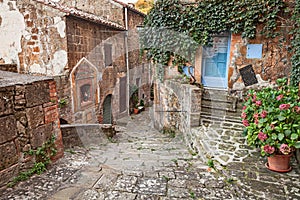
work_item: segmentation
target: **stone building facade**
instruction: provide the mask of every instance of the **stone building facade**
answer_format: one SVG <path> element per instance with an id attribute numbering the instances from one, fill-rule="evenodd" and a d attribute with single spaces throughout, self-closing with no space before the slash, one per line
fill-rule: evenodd
<path id="1" fill-rule="evenodd" d="M 129 70 L 138 66 L 138 50 L 133 53 L 129 52 L 130 41 L 127 32 L 142 24 L 144 15 L 132 7 L 114 0 L 95 1 L 77 1 L 31 0 L 18 1 L 10 0 L 2 0 L 0 4 L 0 35 L 4 42 L 0 44 L 0 67 L 11 65 L 17 67 L 13 68 L 4 68 L 22 73 L 51 76 L 56 80 L 58 94 L 60 115 L 62 123 L 112 123 L 115 119 L 128 114 L 129 110 L 129 74 Z M 145 88 L 143 93 L 151 91 Z M 143 77 L 138 77 L 143 81 Z"/>

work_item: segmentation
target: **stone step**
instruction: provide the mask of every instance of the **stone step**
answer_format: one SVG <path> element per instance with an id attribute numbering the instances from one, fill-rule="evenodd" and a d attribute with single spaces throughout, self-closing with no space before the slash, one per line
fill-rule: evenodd
<path id="1" fill-rule="evenodd" d="M 212 108 L 207 106 L 203 106 L 202 108 L 201 106 L 201 114 L 205 114 L 217 116 L 222 117 L 227 116 L 231 116 L 235 118 L 240 118 L 241 114 L 241 111 L 233 111 L 229 109 L 221 108 Z"/>
<path id="2" fill-rule="evenodd" d="M 228 96 L 228 90 L 221 89 L 205 88 L 204 87 L 203 94 L 202 92 L 203 97 L 211 95 L 209 96 L 219 96 L 221 97 Z"/>
<path id="3" fill-rule="evenodd" d="M 214 123 L 214 121 L 222 122 L 223 121 L 236 123 L 241 124 L 241 120 L 240 119 L 228 116 L 223 116 L 223 117 L 212 115 L 201 114 L 201 118 L 200 122 L 201 124 L 206 123 Z"/>
<path id="4" fill-rule="evenodd" d="M 202 109 L 203 107 L 210 108 L 224 110 L 232 111 L 236 111 L 236 107 L 237 107 L 235 102 L 223 101 L 206 100 L 202 100 L 201 107 Z"/>

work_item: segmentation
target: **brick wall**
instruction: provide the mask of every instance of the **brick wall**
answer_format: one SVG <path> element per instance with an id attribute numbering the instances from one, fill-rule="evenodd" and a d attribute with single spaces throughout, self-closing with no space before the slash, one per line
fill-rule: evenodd
<path id="1" fill-rule="evenodd" d="M 0 127 L 1 131 L 0 136 L 0 176 L 2 177 L 0 181 L 0 187 L 4 185 L 20 172 L 32 167 L 35 158 L 23 154 L 30 149 L 35 149 L 39 147 L 54 134 L 57 137 L 55 143 L 59 153 L 51 159 L 55 160 L 63 156 L 63 149 L 57 105 L 57 100 L 56 85 L 54 80 L 48 78 L 34 77 L 26 75 L 22 75 L 1 71 L 0 75 L 1 80 L 0 87 Z"/>
<path id="2" fill-rule="evenodd" d="M 94 65 L 100 70 L 105 69 L 104 54 L 104 43 L 112 44 L 113 61 L 113 65 L 117 67 L 119 71 L 126 71 L 124 56 L 124 33 L 116 29 L 110 28 L 106 26 L 99 24 L 87 21 L 79 18 L 73 17 L 67 17 L 67 34 L 68 50 L 69 66 L 71 71 L 81 59 L 85 57 Z"/>
<path id="3" fill-rule="evenodd" d="M 124 26 L 123 6 L 110 0 L 100 0 L 102 1 L 96 0 L 88 0 L 90 1 L 82 0 L 60 0 L 60 3 L 67 6 L 74 7 L 80 10 L 82 10 L 89 13 L 93 13 L 111 21 L 117 22 L 118 23 Z"/>
<path id="4" fill-rule="evenodd" d="M 128 47 L 129 53 L 128 60 L 129 62 L 130 86 L 134 86 L 134 85 L 138 86 L 138 91 L 139 99 L 143 99 L 147 105 L 150 101 L 150 91 L 152 79 L 150 76 L 151 62 L 147 60 L 145 56 L 141 56 L 140 51 L 139 37 L 137 27 L 143 25 L 144 18 L 145 16 L 130 9 L 128 9 L 128 29 L 129 27 L 128 36 Z"/>
<path id="5" fill-rule="evenodd" d="M 67 17 L 67 28 L 68 52 L 70 71 L 78 71 L 81 67 L 85 67 L 81 63 L 83 58 L 85 58 L 88 65 L 93 65 L 96 69 L 94 78 L 98 76 L 99 81 L 95 87 L 99 86 L 99 93 L 93 95 L 95 96 L 99 96 L 99 102 L 96 98 L 93 107 L 89 107 L 93 119 L 95 119 L 95 114 L 101 123 L 103 111 L 103 102 L 107 95 L 113 95 L 112 109 L 113 111 L 113 118 L 117 118 L 120 114 L 119 109 L 120 105 L 119 90 L 119 78 L 126 76 L 125 52 L 124 41 L 125 37 L 124 32 L 98 24 L 90 22 L 74 17 Z M 112 66 L 105 66 L 105 45 L 107 44 L 111 45 Z M 74 117 L 76 118 L 72 120 L 76 122 L 88 123 L 86 120 L 80 120 L 86 115 L 91 115 L 83 112 L 75 110 Z M 73 85 L 72 102 L 76 104 L 76 99 L 78 96 L 78 89 Z M 76 109 L 76 105 L 69 105 Z M 73 68 L 77 67 L 77 69 Z"/>

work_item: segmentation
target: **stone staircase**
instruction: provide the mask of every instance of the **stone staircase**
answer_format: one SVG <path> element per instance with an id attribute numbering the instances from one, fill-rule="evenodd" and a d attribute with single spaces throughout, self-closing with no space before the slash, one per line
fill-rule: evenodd
<path id="1" fill-rule="evenodd" d="M 193 151 L 197 152 L 201 160 L 205 160 L 212 159 L 223 165 L 233 162 L 241 162 L 252 151 L 245 143 L 245 138 L 242 134 L 245 127 L 242 125 L 240 116 L 242 111 L 242 102 L 237 99 L 236 97 L 228 95 L 227 90 L 209 89 L 204 89 L 202 96 L 200 126 L 198 127 L 192 128 L 190 138 L 187 138 L 188 143 Z"/>
<path id="2" fill-rule="evenodd" d="M 241 124 L 240 116 L 242 111 L 242 104 L 236 97 L 230 96 L 228 95 L 228 91 L 226 90 L 210 89 L 204 89 L 202 97 L 201 108 L 201 116 L 200 121 L 201 125 L 208 123 L 210 124 L 216 122 L 228 122 Z"/>

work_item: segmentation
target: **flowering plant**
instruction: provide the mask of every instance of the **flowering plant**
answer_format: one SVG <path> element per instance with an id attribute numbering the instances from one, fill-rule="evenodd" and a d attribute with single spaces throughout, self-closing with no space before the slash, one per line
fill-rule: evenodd
<path id="1" fill-rule="evenodd" d="M 289 154 L 297 148 L 300 148 L 300 105 L 298 92 L 298 88 L 287 84 L 287 78 L 277 79 L 277 86 L 265 88 L 259 91 L 249 90 L 247 95 L 243 104 L 243 110 L 241 116 L 242 122 L 245 127 L 244 135 L 247 136 L 247 141 L 250 146 L 253 146 L 261 149 L 261 156 L 269 156 L 273 154 Z"/>

